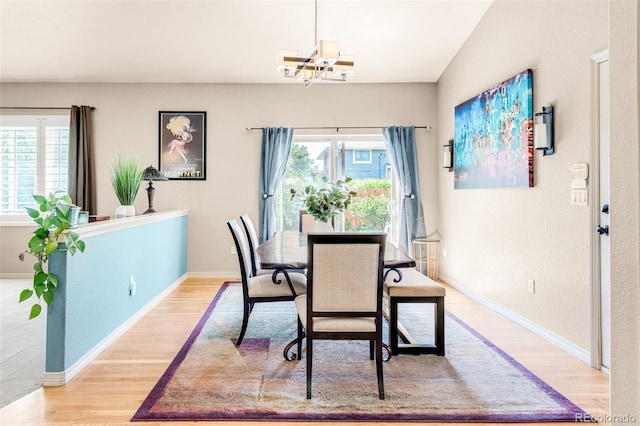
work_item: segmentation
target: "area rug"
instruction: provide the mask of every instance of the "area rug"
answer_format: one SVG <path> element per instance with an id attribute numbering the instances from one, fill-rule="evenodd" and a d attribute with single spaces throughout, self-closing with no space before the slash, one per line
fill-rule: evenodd
<path id="1" fill-rule="evenodd" d="M 369 360 L 368 342 L 338 341 L 318 341 L 314 346 L 313 398 L 306 400 L 306 361 L 304 347 L 301 361 L 286 361 L 282 350 L 296 334 L 296 311 L 292 302 L 262 303 L 255 305 L 244 340 L 239 348 L 234 344 L 239 332 L 242 318 L 241 287 L 239 283 L 225 283 L 180 351 L 133 417 L 132 421 L 190 420 L 297 421 L 472 422 L 555 422 L 590 418 L 586 413 L 493 344 L 449 312 L 446 317 L 446 356 L 424 355 L 398 355 L 384 363 L 385 400 L 379 400 L 374 362 Z M 432 324 L 433 314 L 425 304 L 402 305 L 400 320 L 420 342 L 432 339 Z"/>

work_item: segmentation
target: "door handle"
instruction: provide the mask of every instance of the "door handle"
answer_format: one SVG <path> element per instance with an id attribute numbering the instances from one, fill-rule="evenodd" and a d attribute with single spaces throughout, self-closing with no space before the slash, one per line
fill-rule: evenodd
<path id="1" fill-rule="evenodd" d="M 603 235 L 609 235 L 609 226 L 607 225 L 603 227 L 602 226 L 598 226 L 597 230 L 596 230 L 598 234 Z"/>

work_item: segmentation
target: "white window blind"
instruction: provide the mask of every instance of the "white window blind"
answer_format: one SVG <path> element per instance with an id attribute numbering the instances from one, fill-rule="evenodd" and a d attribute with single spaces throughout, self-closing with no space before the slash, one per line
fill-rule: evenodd
<path id="1" fill-rule="evenodd" d="M 67 191 L 68 173 L 69 116 L 1 116 L 0 120 L 1 144 L 0 214 L 21 214 L 25 213 L 24 207 L 34 207 L 33 194 L 47 195 L 51 192 L 59 190 Z"/>

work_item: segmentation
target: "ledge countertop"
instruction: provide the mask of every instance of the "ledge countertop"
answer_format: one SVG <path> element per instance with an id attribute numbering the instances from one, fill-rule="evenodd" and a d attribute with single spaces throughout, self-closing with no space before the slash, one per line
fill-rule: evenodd
<path id="1" fill-rule="evenodd" d="M 82 238 L 92 237 L 98 235 L 131 228 L 151 223 L 163 221 L 182 216 L 188 216 L 188 209 L 182 209 L 180 210 L 174 210 L 159 212 L 148 214 L 143 214 L 130 217 L 91 222 L 87 224 L 83 224 L 69 230 L 76 233 Z"/>

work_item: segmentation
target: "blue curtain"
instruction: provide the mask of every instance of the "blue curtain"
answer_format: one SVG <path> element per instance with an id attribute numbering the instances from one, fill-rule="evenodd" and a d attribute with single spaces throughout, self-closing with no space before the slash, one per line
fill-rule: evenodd
<path id="1" fill-rule="evenodd" d="M 390 126 L 383 128 L 383 134 L 392 165 L 397 174 L 402 191 L 402 199 L 399 216 L 399 248 L 411 255 L 411 240 L 426 237 L 423 211 L 420 196 L 416 147 L 415 142 L 415 127 Z"/>
<path id="2" fill-rule="evenodd" d="M 270 238 L 276 231 L 277 224 L 274 194 L 281 180 L 285 170 L 292 141 L 293 132 L 293 128 L 263 128 L 261 164 L 260 180 L 259 223 L 259 241 L 261 243 Z"/>

